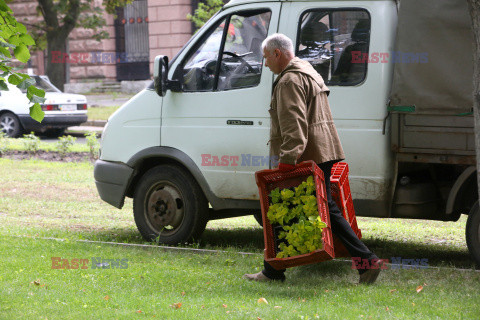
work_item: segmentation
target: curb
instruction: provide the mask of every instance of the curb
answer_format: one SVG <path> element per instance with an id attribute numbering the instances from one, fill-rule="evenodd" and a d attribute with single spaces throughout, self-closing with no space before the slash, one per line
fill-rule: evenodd
<path id="1" fill-rule="evenodd" d="M 99 137 L 100 137 L 107 122 L 106 120 L 89 120 L 79 126 L 68 127 L 66 130 L 66 133 L 73 136 L 79 136 L 83 137 L 86 133 L 91 132 L 96 132 Z"/>
<path id="2" fill-rule="evenodd" d="M 103 131 L 103 127 L 93 126 L 76 126 L 74 127 L 70 127 L 66 129 L 66 133 L 73 136 L 79 136 L 83 137 L 86 133 L 91 132 L 96 132 L 97 136 L 100 137 Z"/>
<path id="3" fill-rule="evenodd" d="M 86 122 L 81 125 L 81 126 L 96 127 L 104 127 L 106 125 L 107 121 L 105 120 L 87 120 Z"/>

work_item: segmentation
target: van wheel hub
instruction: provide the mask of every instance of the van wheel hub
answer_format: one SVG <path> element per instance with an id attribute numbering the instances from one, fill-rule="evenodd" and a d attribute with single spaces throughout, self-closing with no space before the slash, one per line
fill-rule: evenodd
<path id="1" fill-rule="evenodd" d="M 177 227 L 181 221 L 181 217 L 178 215 L 175 197 L 175 190 L 170 187 L 163 187 L 162 189 L 154 191 L 151 195 L 148 204 L 148 214 L 150 222 L 158 229 L 161 229 L 165 227 L 169 226 L 173 228 Z"/>

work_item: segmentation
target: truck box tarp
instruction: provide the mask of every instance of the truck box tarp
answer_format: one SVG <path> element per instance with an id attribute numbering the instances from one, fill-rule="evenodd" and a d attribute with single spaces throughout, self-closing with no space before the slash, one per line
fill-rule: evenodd
<path id="1" fill-rule="evenodd" d="M 398 24 L 395 48 L 390 57 L 394 62 L 394 75 L 390 102 L 390 106 L 415 106 L 415 113 L 440 114 L 457 114 L 469 112 L 473 106 L 473 36 L 467 0 L 402 0 L 399 7 Z"/>

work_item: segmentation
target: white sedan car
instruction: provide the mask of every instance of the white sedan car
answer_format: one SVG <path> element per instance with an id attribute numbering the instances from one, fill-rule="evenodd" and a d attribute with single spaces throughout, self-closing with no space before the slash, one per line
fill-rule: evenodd
<path id="1" fill-rule="evenodd" d="M 67 127 L 80 125 L 82 123 L 87 121 L 87 100 L 84 95 L 63 93 L 51 83 L 47 76 L 32 76 L 36 81 L 36 86 L 44 90 L 46 100 L 42 106 L 42 110 L 46 113 L 43 121 L 39 123 L 31 118 L 29 114 L 29 108 L 31 104 L 26 96 L 26 90 L 21 90 L 16 87 L 9 84 L 9 91 L 0 91 L 0 129 L 10 137 L 18 137 L 24 133 L 28 133 L 32 131 L 39 133 L 44 133 L 53 136 L 61 136 Z"/>

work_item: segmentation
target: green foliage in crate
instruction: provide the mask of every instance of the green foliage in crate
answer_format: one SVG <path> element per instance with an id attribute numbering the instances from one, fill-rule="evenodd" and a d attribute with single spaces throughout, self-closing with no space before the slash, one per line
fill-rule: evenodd
<path id="1" fill-rule="evenodd" d="M 267 213 L 267 217 L 272 224 L 277 224 L 281 226 L 283 230 L 279 232 L 278 239 L 285 241 L 280 243 L 278 247 L 280 250 L 277 254 L 277 258 L 282 258 L 294 256 L 311 252 L 323 248 L 322 237 L 322 229 L 327 226 L 321 219 L 318 214 L 317 200 L 315 196 L 315 185 L 313 176 L 309 176 L 305 181 L 295 188 L 279 190 L 279 188 L 272 190 L 270 194 L 271 204 Z"/>

